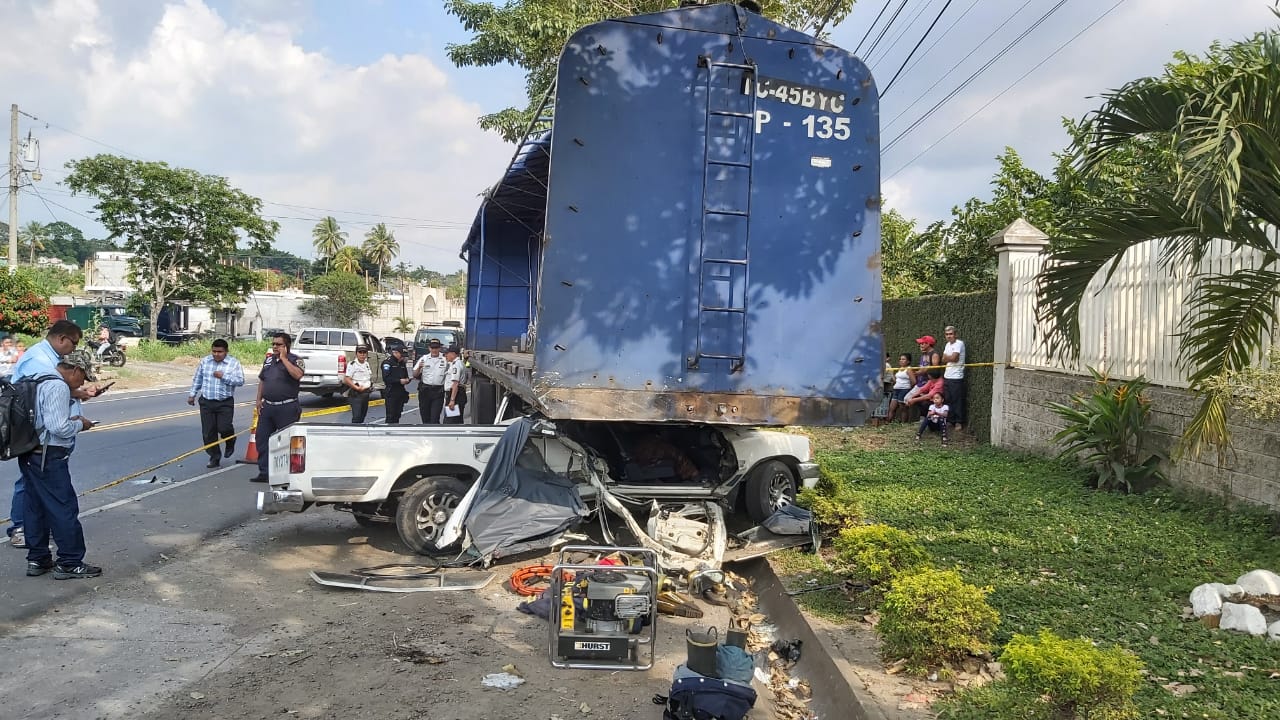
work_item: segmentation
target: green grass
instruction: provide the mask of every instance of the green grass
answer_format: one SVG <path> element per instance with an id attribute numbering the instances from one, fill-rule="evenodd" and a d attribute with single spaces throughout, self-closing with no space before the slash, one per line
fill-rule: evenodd
<path id="1" fill-rule="evenodd" d="M 1280 569 L 1280 541 L 1273 536 L 1272 519 L 1262 512 L 1232 511 L 1220 503 L 1163 489 L 1130 496 L 1088 490 L 1075 471 L 1050 460 L 1017 457 L 989 448 L 944 451 L 934 445 L 866 450 L 847 440 L 829 444 L 819 437 L 816 445 L 824 468 L 835 481 L 854 490 L 869 517 L 915 534 L 939 567 L 954 567 L 971 583 L 995 588 L 988 600 L 1002 616 L 996 640 L 1001 647 L 1014 633 L 1033 634 L 1045 627 L 1064 637 L 1085 636 L 1103 644 L 1116 643 L 1137 653 L 1149 671 L 1136 700 L 1142 717 L 1154 717 L 1158 708 L 1172 717 L 1215 718 L 1280 718 L 1280 679 L 1267 678 L 1280 670 L 1280 643 L 1236 633 L 1212 630 L 1180 617 L 1191 589 L 1206 581 L 1233 582 L 1241 573 L 1257 568 Z M 1199 691 L 1177 699 L 1160 685 L 1175 681 L 1193 684 Z M 841 611 L 827 598 L 799 597 L 803 603 L 818 601 L 823 615 Z M 816 576 L 829 575 L 829 567 L 796 568 Z M 964 696 L 956 702 L 956 716 L 966 716 Z M 861 612 L 844 599 L 845 613 Z M 1222 674 L 1243 671 L 1243 678 Z M 796 562 L 794 553 L 782 562 Z"/>
<path id="2" fill-rule="evenodd" d="M 127 349 L 129 359 L 154 362 L 168 362 L 183 357 L 203 357 L 209 353 L 211 341 L 205 340 L 177 345 L 170 345 L 163 343 L 144 340 L 138 345 Z M 246 364 L 260 364 L 270 347 L 270 340 L 255 341 L 229 340 L 229 354 Z"/>

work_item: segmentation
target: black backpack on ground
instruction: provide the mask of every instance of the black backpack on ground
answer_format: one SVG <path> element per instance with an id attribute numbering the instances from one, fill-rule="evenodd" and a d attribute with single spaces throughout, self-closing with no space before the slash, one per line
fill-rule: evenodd
<path id="1" fill-rule="evenodd" d="M 30 452 L 40 447 L 39 434 L 37 430 L 35 417 L 37 388 L 44 381 L 61 378 L 55 375 L 43 375 L 24 379 L 14 383 L 0 380 L 0 460 L 10 460 Z"/>

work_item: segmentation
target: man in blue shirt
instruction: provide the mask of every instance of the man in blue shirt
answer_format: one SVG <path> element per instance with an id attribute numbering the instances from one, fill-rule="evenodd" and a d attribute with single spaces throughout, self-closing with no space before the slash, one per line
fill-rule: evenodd
<path id="1" fill-rule="evenodd" d="M 216 339 L 212 342 L 210 355 L 204 357 L 195 372 L 187 403 L 194 406 L 199 398 L 200 413 L 203 441 L 210 458 L 207 468 L 218 468 L 223 454 L 218 442 L 225 438 L 225 455 L 229 458 L 234 455 L 235 442 L 233 422 L 234 410 L 234 389 L 244 385 L 245 381 L 242 364 L 235 358 L 228 355 L 228 343 L 223 339 Z"/>
<path id="2" fill-rule="evenodd" d="M 58 580 L 100 577 L 103 569 L 84 563 L 86 549 L 82 525 L 78 519 L 79 507 L 69 468 L 69 459 L 79 432 L 91 428 L 95 423 L 80 414 L 80 401 L 72 395 L 87 381 L 93 380 L 93 358 L 86 350 L 68 352 L 56 366 L 57 377 L 42 381 L 36 388 L 35 424 L 41 444 L 39 448 L 18 458 L 26 483 L 24 515 L 28 547 L 27 560 L 27 576 L 40 576 L 52 571 Z M 50 547 L 50 536 L 57 545 L 57 560 L 55 564 Z"/>
<path id="3" fill-rule="evenodd" d="M 25 351 L 14 367 L 12 379 L 15 383 L 26 378 L 58 374 L 57 367 L 63 356 L 75 349 L 82 336 L 82 330 L 70 320 L 58 320 L 49 328 L 45 339 Z M 26 548 L 24 528 L 25 486 L 24 477 L 20 476 L 15 484 L 10 513 L 11 525 L 7 530 L 13 548 Z M 72 393 L 77 400 L 89 399 L 102 393 L 102 389 L 89 389 L 78 386 Z"/>

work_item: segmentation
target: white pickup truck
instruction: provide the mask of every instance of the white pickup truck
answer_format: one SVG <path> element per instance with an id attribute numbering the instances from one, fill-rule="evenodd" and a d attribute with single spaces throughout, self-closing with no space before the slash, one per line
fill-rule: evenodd
<path id="1" fill-rule="evenodd" d="M 326 397 L 345 389 L 340 377 L 345 371 L 347 363 L 354 359 L 355 348 L 362 343 L 370 347 L 369 362 L 373 370 L 374 388 L 380 391 L 382 387 L 381 376 L 381 360 L 384 354 L 381 341 L 371 333 L 352 329 L 315 327 L 302 330 L 295 338 L 291 350 L 304 362 L 304 375 L 301 381 L 301 390 Z"/>
<path id="2" fill-rule="evenodd" d="M 258 493 L 260 512 L 301 511 L 313 505 L 329 505 L 352 512 L 359 524 L 394 522 L 403 541 L 416 552 L 433 553 L 445 524 L 484 467 L 507 427 L 500 425 L 420 426 L 348 425 L 300 422 L 270 437 L 269 450 L 269 490 Z M 793 500 L 799 487 L 812 487 L 818 480 L 818 466 L 813 461 L 807 436 L 751 428 L 668 424 L 543 422 L 528 440 L 553 472 L 576 482 L 580 494 L 589 506 L 597 493 L 583 468 L 603 467 L 608 494 L 634 508 L 651 503 L 713 502 L 730 511 L 740 506 L 757 522 Z"/>

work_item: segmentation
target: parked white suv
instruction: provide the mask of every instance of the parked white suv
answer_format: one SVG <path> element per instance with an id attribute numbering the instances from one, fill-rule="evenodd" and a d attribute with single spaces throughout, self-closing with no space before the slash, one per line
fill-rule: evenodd
<path id="1" fill-rule="evenodd" d="M 313 327 L 304 329 L 296 335 L 292 347 L 292 352 L 301 358 L 305 364 L 301 390 L 328 397 L 344 389 L 340 376 L 345 372 L 347 364 L 353 359 L 356 346 L 362 344 L 370 347 L 369 359 L 373 372 L 374 388 L 380 392 L 383 388 L 381 374 L 381 362 L 385 354 L 380 340 L 370 332 L 346 328 Z"/>

